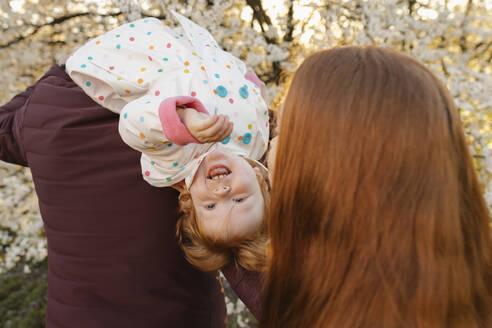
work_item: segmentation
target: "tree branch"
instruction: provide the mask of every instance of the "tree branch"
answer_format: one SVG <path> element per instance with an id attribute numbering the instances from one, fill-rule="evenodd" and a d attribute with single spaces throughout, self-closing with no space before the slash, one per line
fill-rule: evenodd
<path id="1" fill-rule="evenodd" d="M 99 14 L 88 12 L 75 13 L 68 15 L 55 18 L 54 20 L 49 22 L 37 25 L 33 24 L 26 24 L 29 28 L 33 28 L 29 33 L 19 36 L 3 44 L 0 44 L 0 49 L 3 49 L 20 42 L 34 35 L 41 29 L 44 27 L 57 25 L 69 20 L 79 17 L 116 17 L 125 14 L 120 11 L 116 12 L 107 14 Z M 142 14 L 143 17 L 153 17 L 159 19 L 164 19 L 167 17 L 164 15 L 157 16 Z"/>
<path id="2" fill-rule="evenodd" d="M 31 32 L 24 35 L 21 35 L 5 43 L 0 45 L 0 49 L 6 48 L 12 45 L 22 41 L 32 36 L 38 32 L 42 28 L 48 26 L 53 26 L 64 22 L 71 19 L 78 17 L 90 16 L 111 17 L 118 16 L 123 13 L 119 12 L 108 14 L 96 14 L 88 12 L 84 12 L 82 13 L 77 13 L 65 16 L 55 18 L 53 21 L 37 25 L 31 24 L 28 26 L 32 28 Z"/>
<path id="3" fill-rule="evenodd" d="M 259 23 L 262 33 L 262 35 L 266 42 L 270 44 L 277 44 L 278 46 L 278 41 L 275 37 L 271 37 L 266 34 L 267 33 L 266 28 L 272 25 L 271 20 L 263 8 L 261 0 L 246 0 L 247 3 L 253 11 L 253 19 Z M 282 71 L 280 64 L 277 60 L 272 63 L 272 74 L 268 78 L 263 77 L 265 83 L 273 82 L 277 84 L 279 83 Z"/>
<path id="4" fill-rule="evenodd" d="M 417 0 L 408 0 L 408 5 L 409 15 L 411 16 L 413 13 L 414 6 L 417 2 Z"/>
<path id="5" fill-rule="evenodd" d="M 459 43 L 462 53 L 463 53 L 467 50 L 466 45 L 466 35 L 464 31 L 464 27 L 467 22 L 469 14 L 473 5 L 473 1 L 472 0 L 468 0 L 467 3 L 465 11 L 463 20 L 460 25 L 460 27 L 462 30 L 462 34 L 460 38 Z"/>
<path id="6" fill-rule="evenodd" d="M 294 24 L 293 20 L 294 12 L 294 4 L 293 6 L 294 1 L 290 1 L 289 10 L 288 9 L 287 20 L 287 29 L 286 33 L 283 38 L 283 39 L 285 42 L 289 42 L 293 41 L 293 36 Z"/>

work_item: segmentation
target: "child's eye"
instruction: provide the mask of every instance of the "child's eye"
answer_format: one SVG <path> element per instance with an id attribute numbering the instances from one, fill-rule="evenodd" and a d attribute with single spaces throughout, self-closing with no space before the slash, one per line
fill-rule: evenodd
<path id="1" fill-rule="evenodd" d="M 243 198 L 237 198 L 239 199 L 235 199 L 232 201 L 239 203 L 243 201 Z"/>
<path id="2" fill-rule="evenodd" d="M 210 209 L 214 209 L 215 208 L 215 204 L 210 204 L 206 206 L 208 207 L 206 208 Z"/>

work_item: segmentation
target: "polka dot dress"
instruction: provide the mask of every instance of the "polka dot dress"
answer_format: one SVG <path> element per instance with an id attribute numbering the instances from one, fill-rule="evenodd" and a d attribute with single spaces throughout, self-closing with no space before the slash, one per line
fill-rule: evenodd
<path id="1" fill-rule="evenodd" d="M 268 110 L 257 86 L 244 77 L 247 71 L 244 63 L 229 53 L 222 50 L 209 32 L 181 15 L 173 12 L 180 25 L 177 29 L 168 27 L 156 18 L 146 18 L 125 24 L 90 41 L 80 48 L 67 60 L 66 69 L 71 78 L 94 100 L 106 108 L 120 115 L 119 133 L 129 146 L 142 152 L 141 162 L 143 178 L 152 185 L 159 187 L 170 186 L 183 180 L 189 186 L 198 167 L 205 156 L 219 146 L 236 154 L 258 161 L 265 152 L 268 141 Z M 209 144 L 189 143 L 185 145 L 178 145 L 167 138 L 162 129 L 169 123 L 161 120 L 158 109 L 164 100 L 178 96 L 194 97 L 201 102 L 209 114 L 226 114 L 234 124 L 234 131 L 223 141 Z"/>

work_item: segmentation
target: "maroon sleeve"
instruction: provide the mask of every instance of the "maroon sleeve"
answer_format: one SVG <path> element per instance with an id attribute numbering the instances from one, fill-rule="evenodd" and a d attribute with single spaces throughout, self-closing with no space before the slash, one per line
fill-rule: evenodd
<path id="1" fill-rule="evenodd" d="M 261 272 L 254 272 L 248 271 L 241 267 L 233 263 L 221 269 L 222 272 L 237 295 L 250 311 L 257 319 L 260 317 L 262 304 L 262 294 L 261 292 L 263 280 L 263 276 Z"/>
<path id="2" fill-rule="evenodd" d="M 30 97 L 34 90 L 34 87 L 29 87 L 28 89 L 12 98 L 9 102 L 0 107 L 0 160 L 20 165 L 27 166 L 24 149 L 22 145 L 21 130 L 20 132 L 23 114 L 23 110 L 29 101 Z"/>

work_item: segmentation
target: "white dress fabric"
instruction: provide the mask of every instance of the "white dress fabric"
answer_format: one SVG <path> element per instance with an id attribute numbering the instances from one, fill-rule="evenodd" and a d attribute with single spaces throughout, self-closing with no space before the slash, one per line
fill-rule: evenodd
<path id="1" fill-rule="evenodd" d="M 266 151 L 269 135 L 267 106 L 261 96 L 259 88 L 245 77 L 247 70 L 244 63 L 232 55 L 220 49 L 209 32 L 177 13 L 173 12 L 182 27 L 172 29 L 164 25 L 156 18 L 146 18 L 122 25 L 88 42 L 68 58 L 65 68 L 73 80 L 94 100 L 111 111 L 120 114 L 119 133 L 127 144 L 142 153 L 141 164 L 143 178 L 154 186 L 161 187 L 170 186 L 185 180 L 186 186 L 190 187 L 195 173 L 204 156 L 220 146 L 235 154 L 258 161 Z M 159 107 L 164 100 L 179 96 L 191 96 L 199 100 L 210 114 L 226 114 L 234 124 L 233 133 L 221 143 L 190 143 L 178 146 L 163 133 L 163 123 L 159 115 Z"/>

